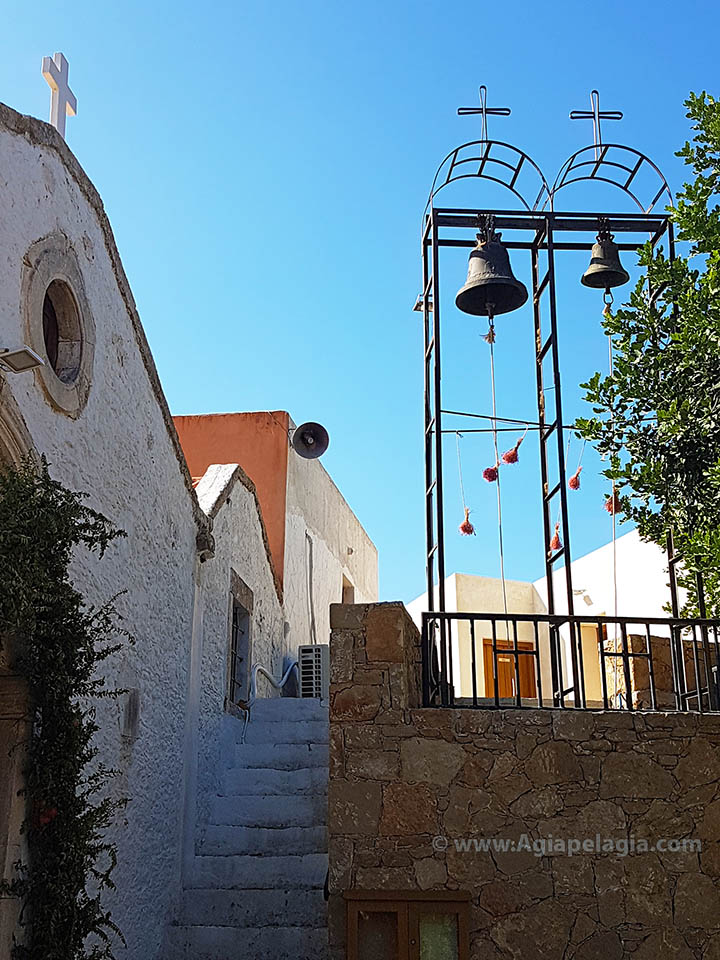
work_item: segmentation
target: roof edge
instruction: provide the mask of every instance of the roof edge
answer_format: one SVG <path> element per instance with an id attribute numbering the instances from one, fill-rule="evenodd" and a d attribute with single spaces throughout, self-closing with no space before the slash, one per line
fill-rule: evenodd
<path id="1" fill-rule="evenodd" d="M 211 523 L 227 501 L 236 483 L 241 483 L 253 497 L 266 556 L 279 602 L 283 604 L 283 588 L 273 562 L 266 528 L 261 509 L 255 484 L 239 464 L 211 464 L 195 488 L 196 497 L 200 508 Z"/>

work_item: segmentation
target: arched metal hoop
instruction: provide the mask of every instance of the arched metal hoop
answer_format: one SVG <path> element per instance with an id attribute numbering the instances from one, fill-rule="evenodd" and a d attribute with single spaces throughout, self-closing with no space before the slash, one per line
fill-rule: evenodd
<path id="1" fill-rule="evenodd" d="M 480 140 L 466 143 L 458 147 L 446 156 L 435 174 L 425 212 L 430 208 L 436 195 L 450 183 L 467 178 L 480 178 L 500 184 L 510 190 L 521 202 L 526 210 L 535 210 L 545 205 L 550 197 L 550 189 L 540 168 L 529 156 L 515 147 L 504 142 L 491 140 Z M 530 202 L 518 189 L 519 176 L 526 171 L 537 176 L 537 194 Z M 500 156 L 501 151 L 506 155 Z"/>
<path id="2" fill-rule="evenodd" d="M 550 210 L 554 209 L 556 193 L 570 184 L 585 181 L 596 181 L 608 183 L 619 188 L 630 197 L 643 213 L 649 214 L 664 195 L 668 206 L 673 202 L 672 194 L 665 178 L 657 166 L 646 156 L 633 148 L 624 145 L 604 143 L 585 147 L 575 153 L 564 163 L 542 208 L 549 202 Z M 641 199 L 633 187 L 640 173 L 654 176 L 656 191 Z"/>

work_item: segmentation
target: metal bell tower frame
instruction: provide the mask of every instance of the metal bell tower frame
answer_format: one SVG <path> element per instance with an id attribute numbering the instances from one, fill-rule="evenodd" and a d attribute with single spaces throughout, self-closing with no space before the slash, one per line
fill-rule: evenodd
<path id="1" fill-rule="evenodd" d="M 555 258 L 567 251 L 590 250 L 601 221 L 609 219 L 619 250 L 634 251 L 649 238 L 653 246 L 666 237 L 669 257 L 674 257 L 673 225 L 664 209 L 673 199 L 662 172 L 647 156 L 628 146 L 602 142 L 600 120 L 622 118 L 620 112 L 600 113 L 597 91 L 591 94 L 592 111 L 573 111 L 570 119 L 593 119 L 594 143 L 574 153 L 562 166 L 551 187 L 536 162 L 512 144 L 487 138 L 487 115 L 508 115 L 508 108 L 487 108 L 485 88 L 481 88 L 480 108 L 461 108 L 458 113 L 476 113 L 482 116 L 483 139 L 466 143 L 447 154 L 435 176 L 424 215 L 421 241 L 422 291 L 414 308 L 423 314 L 424 346 L 424 424 L 426 547 L 428 611 L 446 612 L 443 474 L 443 434 L 457 431 L 445 429 L 445 418 L 452 413 L 443 407 L 441 331 L 441 251 L 447 247 L 474 248 L 474 232 L 487 216 L 493 216 L 496 228 L 503 232 L 503 244 L 510 250 L 529 251 L 531 260 L 533 328 L 535 354 L 542 520 L 549 615 L 574 613 L 570 524 L 568 514 L 560 354 Z M 558 212 L 558 194 L 568 185 L 590 180 L 614 185 L 633 201 L 639 212 L 626 214 L 609 211 Z M 506 187 L 520 203 L 521 210 L 441 207 L 436 201 L 444 187 L 463 179 L 486 180 Z M 560 499 L 562 549 L 552 551 L 552 513 Z M 563 597 L 558 594 L 552 573 L 560 558 L 564 560 Z M 561 700 L 575 689 L 562 690 L 561 672 L 553 668 L 554 695 Z M 577 663 L 572 642 L 572 676 L 582 682 L 582 665 Z M 443 664 L 443 676 L 452 676 L 452 664 Z M 555 398 L 549 406 L 546 395 L 549 388 Z M 446 642 L 438 644 L 445 657 Z M 557 610 L 563 598 L 565 610 Z M 461 278 L 452 276 L 455 287 Z"/>

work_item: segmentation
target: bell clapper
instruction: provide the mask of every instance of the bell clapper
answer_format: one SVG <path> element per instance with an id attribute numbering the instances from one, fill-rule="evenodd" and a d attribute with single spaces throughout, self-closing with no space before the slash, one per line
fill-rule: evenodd
<path id="1" fill-rule="evenodd" d="M 614 302 L 614 299 L 610 288 L 606 288 L 603 297 L 604 306 L 603 317 L 608 320 L 612 319 L 612 313 L 611 308 Z"/>

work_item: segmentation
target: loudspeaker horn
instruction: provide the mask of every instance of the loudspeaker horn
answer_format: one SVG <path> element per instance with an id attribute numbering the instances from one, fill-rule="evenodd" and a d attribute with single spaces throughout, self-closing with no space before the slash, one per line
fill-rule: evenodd
<path id="1" fill-rule="evenodd" d="M 297 427 L 293 433 L 291 443 L 297 454 L 305 459 L 315 459 L 321 457 L 329 447 L 329 436 L 327 431 L 321 424 L 314 422 L 306 422 Z"/>

